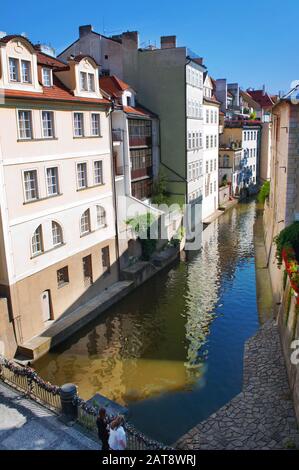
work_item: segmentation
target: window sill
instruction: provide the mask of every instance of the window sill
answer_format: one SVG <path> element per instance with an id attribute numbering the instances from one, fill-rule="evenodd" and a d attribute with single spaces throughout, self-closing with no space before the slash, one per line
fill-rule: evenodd
<path id="1" fill-rule="evenodd" d="M 89 136 L 73 136 L 73 139 L 77 140 L 78 139 L 90 139 L 101 138 L 104 136 L 102 135 L 91 135 Z"/>
<path id="2" fill-rule="evenodd" d="M 23 202 L 23 205 L 26 205 L 34 203 L 41 201 L 42 201 L 55 198 L 56 197 L 62 196 L 63 194 L 64 193 L 59 193 L 59 194 L 48 196 L 42 198 L 38 198 L 33 200 Z"/>
<path id="3" fill-rule="evenodd" d="M 68 280 L 67 282 L 63 282 L 63 283 L 57 285 L 57 288 L 60 289 L 69 285 L 70 284 Z"/>
<path id="4" fill-rule="evenodd" d="M 17 142 L 33 142 L 50 141 L 55 141 L 59 139 L 56 137 L 46 137 L 44 138 L 31 138 L 25 139 L 27 138 L 21 139 L 22 138 L 17 139 Z"/>
<path id="5" fill-rule="evenodd" d="M 87 186 L 83 188 L 79 188 L 75 191 L 79 192 L 90 189 L 97 187 L 105 186 L 105 183 L 98 183 L 100 184 L 96 184 L 91 186 Z"/>
<path id="6" fill-rule="evenodd" d="M 34 259 L 37 258 L 42 255 L 46 254 L 55 250 L 61 247 L 66 245 L 66 243 L 64 242 L 58 245 L 54 246 L 51 248 L 45 251 L 43 251 L 39 253 L 32 255 L 31 255 L 30 259 Z"/>

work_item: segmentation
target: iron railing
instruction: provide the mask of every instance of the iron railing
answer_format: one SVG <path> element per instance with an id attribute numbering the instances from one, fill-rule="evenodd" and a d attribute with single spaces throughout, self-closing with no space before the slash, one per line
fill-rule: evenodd
<path id="1" fill-rule="evenodd" d="M 60 388 L 44 381 L 31 367 L 23 367 L 0 356 L 0 377 L 3 381 L 19 390 L 23 391 L 28 398 L 31 398 L 49 408 L 56 413 L 60 413 L 61 409 L 60 392 Z"/>
<path id="2" fill-rule="evenodd" d="M 61 388 L 43 380 L 31 367 L 19 365 L 13 361 L 8 360 L 0 355 L 0 379 L 9 385 L 23 392 L 25 396 L 42 404 L 56 413 L 61 414 L 62 410 L 60 393 Z M 126 422 L 124 426 L 127 438 L 127 449 L 136 450 L 171 450 L 171 448 L 148 437 L 139 431 L 130 423 Z M 82 426 L 88 430 L 95 436 L 97 436 L 97 431 L 96 418 L 98 414 L 98 410 L 76 395 L 72 404 L 77 407 L 77 422 Z M 114 416 L 110 416 L 111 421 Z"/>

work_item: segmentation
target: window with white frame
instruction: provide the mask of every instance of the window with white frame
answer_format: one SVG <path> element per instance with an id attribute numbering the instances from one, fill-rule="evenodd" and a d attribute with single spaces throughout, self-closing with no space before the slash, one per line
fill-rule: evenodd
<path id="1" fill-rule="evenodd" d="M 188 132 L 188 149 L 191 149 L 192 147 L 192 133 L 190 132 Z"/>
<path id="2" fill-rule="evenodd" d="M 95 78 L 93 73 L 88 73 L 88 91 L 94 92 L 95 90 Z"/>
<path id="3" fill-rule="evenodd" d="M 217 169 L 217 159 L 214 159 L 214 171 L 218 170 Z"/>
<path id="4" fill-rule="evenodd" d="M 195 162 L 193 163 L 192 164 L 192 179 L 194 180 L 196 177 L 196 166 Z"/>
<path id="5" fill-rule="evenodd" d="M 83 235 L 89 233 L 91 229 L 90 228 L 90 211 L 88 208 L 82 215 L 80 221 L 80 234 Z"/>
<path id="6" fill-rule="evenodd" d="M 24 171 L 23 176 L 24 180 L 25 198 L 26 201 L 33 201 L 38 199 L 38 189 L 37 174 L 37 170 L 26 170 L 28 171 Z"/>
<path id="7" fill-rule="evenodd" d="M 100 115 L 97 113 L 92 113 L 91 116 L 91 135 L 94 136 L 100 136 Z"/>
<path id="8" fill-rule="evenodd" d="M 209 123 L 209 111 L 210 110 L 206 109 L 206 123 Z"/>
<path id="9" fill-rule="evenodd" d="M 94 74 L 92 73 L 80 72 L 80 87 L 81 91 L 87 91 L 94 92 L 95 90 L 95 81 Z"/>
<path id="10" fill-rule="evenodd" d="M 97 184 L 103 184 L 103 166 L 102 161 L 95 161 L 94 164 L 94 183 Z"/>
<path id="11" fill-rule="evenodd" d="M 210 146 L 212 149 L 213 145 L 213 137 L 211 134 L 210 139 Z"/>
<path id="12" fill-rule="evenodd" d="M 19 110 L 18 113 L 19 134 L 19 139 L 31 139 L 33 138 L 32 127 L 32 118 L 31 111 L 21 110 Z"/>
<path id="13" fill-rule="evenodd" d="M 201 149 L 203 145 L 202 140 L 202 132 L 200 132 L 199 135 L 199 146 Z"/>
<path id="14" fill-rule="evenodd" d="M 192 164 L 189 163 L 188 168 L 188 181 L 192 181 Z"/>
<path id="15" fill-rule="evenodd" d="M 10 81 L 19 81 L 19 63 L 18 59 L 13 58 L 9 58 L 9 75 Z"/>
<path id="16" fill-rule="evenodd" d="M 42 79 L 43 85 L 47 87 L 51 87 L 52 85 L 52 70 L 48 68 L 42 68 Z"/>
<path id="17" fill-rule="evenodd" d="M 97 223 L 97 227 L 105 227 L 106 225 L 106 212 L 104 208 L 102 206 L 98 205 L 96 207 Z"/>
<path id="18" fill-rule="evenodd" d="M 75 114 L 74 112 L 74 136 L 77 137 L 83 137 L 84 135 L 84 117 L 83 113 L 76 112 Z"/>
<path id="19" fill-rule="evenodd" d="M 213 170 L 213 160 L 210 160 L 210 172 L 214 171 Z"/>
<path id="20" fill-rule="evenodd" d="M 53 246 L 58 246 L 62 244 L 63 244 L 63 240 L 62 229 L 60 225 L 57 222 L 53 221 L 52 222 L 52 238 Z"/>
<path id="21" fill-rule="evenodd" d="M 217 135 L 214 135 L 214 146 L 217 147 Z"/>
<path id="22" fill-rule="evenodd" d="M 88 91 L 87 78 L 87 73 L 85 72 L 80 72 L 80 87 L 81 91 Z"/>
<path id="23" fill-rule="evenodd" d="M 216 181 L 214 181 L 214 192 L 216 192 Z"/>
<path id="24" fill-rule="evenodd" d="M 58 194 L 59 193 L 58 176 L 58 168 L 56 167 L 46 168 L 47 182 L 47 188 L 48 196 L 53 196 Z"/>
<path id="25" fill-rule="evenodd" d="M 207 175 L 209 171 L 209 163 L 210 162 L 206 161 L 206 171 Z"/>
<path id="26" fill-rule="evenodd" d="M 21 72 L 22 82 L 25 83 L 31 83 L 31 66 L 30 62 L 25 60 L 21 60 Z"/>
<path id="27" fill-rule="evenodd" d="M 78 163 L 77 166 L 77 175 L 78 187 L 79 189 L 86 188 L 87 186 L 87 163 Z"/>
<path id="28" fill-rule="evenodd" d="M 206 147 L 208 150 L 209 146 L 209 136 L 206 136 Z"/>
<path id="29" fill-rule="evenodd" d="M 42 225 L 39 225 L 35 231 L 32 237 L 31 243 L 32 255 L 37 255 L 43 252 L 42 230 Z"/>
<path id="30" fill-rule="evenodd" d="M 51 111 L 42 111 L 42 119 L 43 137 L 46 138 L 54 138 L 54 113 Z"/>
<path id="31" fill-rule="evenodd" d="M 199 176 L 202 176 L 203 172 L 203 163 L 201 159 L 199 162 Z"/>

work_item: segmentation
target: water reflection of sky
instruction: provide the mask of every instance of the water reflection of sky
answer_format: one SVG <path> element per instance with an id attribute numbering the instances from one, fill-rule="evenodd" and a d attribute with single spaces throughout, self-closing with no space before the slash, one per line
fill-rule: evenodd
<path id="1" fill-rule="evenodd" d="M 252 239 L 255 211 L 254 202 L 249 205 L 242 205 L 221 217 L 205 230 L 202 252 L 189 254 L 187 262 L 181 262 L 172 269 L 152 279 L 113 308 L 104 316 L 39 361 L 36 366 L 41 375 L 54 383 L 73 382 L 79 384 L 79 392 L 84 398 L 88 398 L 98 391 L 109 398 L 129 405 L 132 419 L 138 427 L 158 439 L 171 442 L 214 411 L 240 391 L 242 378 L 242 360 L 244 341 L 257 329 L 257 317 L 255 293 L 255 276 Z"/>

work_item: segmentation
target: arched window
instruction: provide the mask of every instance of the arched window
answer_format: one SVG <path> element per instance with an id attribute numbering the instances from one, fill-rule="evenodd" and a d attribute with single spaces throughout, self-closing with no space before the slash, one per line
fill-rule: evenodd
<path id="1" fill-rule="evenodd" d="M 31 243 L 32 251 L 32 255 L 36 255 L 42 253 L 43 251 L 42 231 L 42 225 L 39 225 L 35 231 L 32 237 Z"/>
<path id="2" fill-rule="evenodd" d="M 62 228 L 61 227 L 57 222 L 53 221 L 52 222 L 52 238 L 53 244 L 54 246 L 58 246 L 62 244 L 63 242 Z"/>
<path id="3" fill-rule="evenodd" d="M 82 215 L 80 221 L 80 234 L 83 235 L 88 233 L 91 231 L 90 226 L 90 211 L 88 208 Z"/>
<path id="4" fill-rule="evenodd" d="M 105 209 L 101 206 L 97 205 L 96 207 L 97 219 L 97 225 L 98 227 L 102 227 L 106 226 L 106 213 Z"/>

